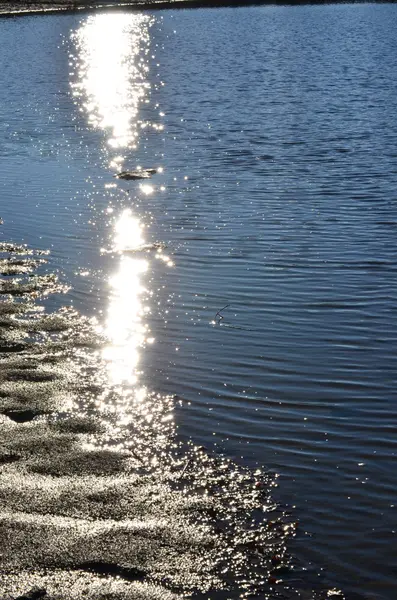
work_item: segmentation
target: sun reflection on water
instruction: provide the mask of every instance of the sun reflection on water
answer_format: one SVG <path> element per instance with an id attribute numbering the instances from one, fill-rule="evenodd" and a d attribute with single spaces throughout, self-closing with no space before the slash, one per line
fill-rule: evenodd
<path id="1" fill-rule="evenodd" d="M 111 382 L 115 384 L 120 384 L 124 383 L 137 384 L 138 378 L 139 352 L 146 340 L 148 327 L 144 320 L 149 311 L 149 307 L 144 305 L 143 296 L 148 292 L 142 283 L 142 275 L 148 270 L 148 260 L 141 257 L 121 255 L 118 271 L 110 278 L 111 296 L 106 321 L 105 332 L 110 341 L 110 345 L 105 349 L 104 356 L 108 363 Z M 144 244 L 143 226 L 129 209 L 122 213 L 115 226 L 114 249 L 120 252 L 126 249 L 137 249 Z"/>
<path id="2" fill-rule="evenodd" d="M 147 95 L 150 88 L 148 77 L 149 30 L 153 20 L 148 15 L 138 14 L 124 14 L 100 14 L 88 18 L 73 36 L 78 52 L 76 57 L 71 56 L 71 66 L 77 68 L 78 79 L 72 84 L 74 97 L 79 101 L 81 109 L 87 113 L 89 123 L 93 128 L 109 130 L 110 134 L 107 142 L 110 147 L 115 149 L 136 147 L 141 126 L 138 118 L 139 106 Z M 110 164 L 114 168 L 118 168 L 124 157 L 116 156 L 111 159 Z"/>
<path id="3" fill-rule="evenodd" d="M 161 260 L 166 266 L 172 266 L 172 259 L 163 253 L 163 243 L 149 241 L 142 215 L 122 207 L 130 196 L 121 183 L 104 183 L 104 198 L 110 202 L 101 212 L 112 227 L 111 238 L 104 253 L 113 257 L 114 269 L 109 279 L 109 299 L 105 314 L 104 332 L 108 341 L 102 353 L 106 366 L 109 389 L 97 398 L 96 406 L 101 410 L 109 411 L 115 416 L 117 424 L 114 431 L 120 431 L 126 425 L 133 429 L 135 435 L 127 437 L 124 446 L 128 446 L 133 438 L 134 449 L 154 461 L 153 449 L 157 447 L 157 455 L 163 451 L 173 425 L 173 404 L 170 397 L 161 396 L 146 388 L 142 380 L 142 355 L 145 347 L 156 341 L 149 327 L 151 290 L 147 288 L 152 260 Z M 147 125 L 154 126 L 138 115 L 143 102 L 149 102 L 151 86 L 149 75 L 150 28 L 155 20 L 147 14 L 95 14 L 87 17 L 72 37 L 76 52 L 70 57 L 73 98 L 78 108 L 86 116 L 89 128 L 104 131 L 105 139 L 102 149 L 109 172 L 120 172 L 128 158 L 127 168 L 137 169 L 138 165 L 130 165 L 135 159 L 134 154 Z M 153 196 L 159 187 L 146 183 L 134 186 L 135 193 L 144 196 Z M 163 170 L 156 165 L 156 174 Z"/>

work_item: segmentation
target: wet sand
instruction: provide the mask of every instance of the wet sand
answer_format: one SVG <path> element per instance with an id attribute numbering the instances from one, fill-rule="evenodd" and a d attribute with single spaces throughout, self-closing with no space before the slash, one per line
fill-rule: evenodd
<path id="1" fill-rule="evenodd" d="M 325 591 L 302 591 L 304 579 L 287 553 L 286 541 L 295 534 L 297 524 L 274 504 L 271 495 L 274 479 L 260 472 L 251 473 L 220 457 L 209 455 L 205 449 L 178 440 L 167 416 L 172 410 L 173 398 L 152 397 L 155 425 L 137 414 L 133 428 L 124 428 L 108 410 L 113 401 L 117 406 L 117 391 L 109 388 L 100 352 L 106 342 L 94 321 L 86 319 L 67 307 L 55 313 L 46 312 L 44 299 L 51 294 L 65 292 L 68 288 L 47 270 L 47 254 L 4 242 L 0 243 L 0 553 L 0 597 L 4 600 L 20 598 L 83 598 L 168 599 L 185 597 L 210 598 L 258 597 L 287 598 L 342 598 Z"/>

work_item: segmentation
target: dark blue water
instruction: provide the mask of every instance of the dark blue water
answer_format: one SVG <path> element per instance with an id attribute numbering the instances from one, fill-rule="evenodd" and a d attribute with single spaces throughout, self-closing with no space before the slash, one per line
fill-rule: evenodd
<path id="1" fill-rule="evenodd" d="M 280 475 L 278 498 L 292 507 L 302 529 L 291 548 L 308 567 L 355 598 L 394 600 L 396 596 L 397 466 L 397 352 L 397 5 L 368 4 L 174 11 L 158 13 L 31 17 L 0 21 L 0 215 L 4 220 L 1 238 L 52 249 L 51 266 L 74 286 L 66 301 L 106 323 L 119 353 L 115 379 L 131 372 L 131 384 L 173 394 L 183 401 L 176 414 L 180 432 L 250 465 L 262 464 Z M 112 178 L 118 170 L 139 166 L 165 169 L 146 182 L 125 182 Z M 157 257 L 153 253 L 127 254 L 130 250 L 155 241 L 167 245 Z M 116 254 L 102 253 L 116 245 Z"/>

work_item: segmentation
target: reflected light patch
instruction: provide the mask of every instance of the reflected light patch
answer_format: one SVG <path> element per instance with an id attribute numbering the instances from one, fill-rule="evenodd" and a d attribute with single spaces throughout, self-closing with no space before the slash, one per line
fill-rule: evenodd
<path id="1" fill-rule="evenodd" d="M 161 248 L 156 254 L 155 257 L 160 260 L 164 262 L 168 267 L 170 267 L 174 266 L 174 263 L 170 257 L 162 252 Z"/>
<path id="2" fill-rule="evenodd" d="M 147 291 L 142 283 L 142 277 L 148 268 L 148 261 L 141 257 L 127 256 L 122 255 L 120 259 L 118 270 L 110 279 L 111 296 L 107 316 L 105 331 L 110 343 L 104 350 L 103 356 L 107 362 L 111 383 L 119 385 L 126 383 L 135 385 L 138 381 L 139 374 L 138 370 L 140 351 L 146 340 L 149 329 L 144 319 L 149 311 L 143 303 L 143 298 Z M 114 239 L 115 249 L 122 251 L 127 248 L 137 248 L 144 243 L 143 226 L 130 210 L 125 210 L 116 223 Z"/>
<path id="3" fill-rule="evenodd" d="M 140 190 L 146 195 L 150 195 L 154 192 L 154 188 L 152 185 L 146 184 L 141 184 L 140 186 Z"/>
<path id="4" fill-rule="evenodd" d="M 137 218 L 133 216 L 131 210 L 127 209 L 122 214 L 115 227 L 114 248 L 115 250 L 120 252 L 130 250 L 139 249 L 144 243 L 143 231 L 144 227 Z"/>
<path id="5" fill-rule="evenodd" d="M 164 456 L 174 430 L 173 415 L 173 397 L 154 393 L 143 385 L 141 361 L 144 348 L 155 341 L 148 324 L 151 312 L 147 298 L 154 294 L 147 288 L 149 262 L 159 256 L 168 264 L 169 259 L 159 251 L 160 241 L 148 244 L 145 239 L 146 228 L 130 209 L 118 214 L 118 200 L 126 192 L 114 182 L 104 183 L 104 189 L 111 202 L 102 212 L 113 232 L 109 247 L 100 251 L 109 255 L 109 265 L 114 259 L 114 269 L 109 280 L 109 296 L 103 331 L 108 341 L 101 358 L 105 360 L 107 371 L 104 375 L 106 386 L 102 394 L 95 397 L 95 408 L 111 415 L 112 429 L 110 440 L 112 448 L 130 448 L 138 457 L 142 464 L 157 464 L 159 457 Z M 72 37 L 73 47 L 72 52 L 71 85 L 76 106 L 86 117 L 88 126 L 103 133 L 102 150 L 111 171 L 121 172 L 132 150 L 137 147 L 143 127 L 154 127 L 147 119 L 138 118 L 142 103 L 149 103 L 150 85 L 148 76 L 149 66 L 150 28 L 156 19 L 146 14 L 119 13 L 86 16 Z M 143 184 L 139 192 L 146 195 L 154 193 L 159 188 Z M 161 129 L 162 125 L 155 124 L 156 129 Z M 158 168 L 156 173 L 161 173 L 164 169 Z"/>
<path id="6" fill-rule="evenodd" d="M 122 164 L 124 161 L 124 157 L 120 156 L 118 156 L 112 159 L 110 163 L 110 167 L 116 169 L 120 169 Z"/>
<path id="7" fill-rule="evenodd" d="M 153 20 L 150 16 L 141 14 L 99 14 L 88 17 L 72 37 L 76 45 L 78 55 L 77 80 L 72 83 L 73 93 L 79 105 L 83 107 L 88 116 L 89 125 L 99 129 L 110 129 L 110 136 L 107 142 L 110 147 L 117 149 L 137 146 L 139 123 L 137 119 L 140 103 L 146 100 L 150 87 L 147 77 L 148 69 L 149 29 Z M 116 169 L 123 157 L 117 156 L 109 163 Z"/>

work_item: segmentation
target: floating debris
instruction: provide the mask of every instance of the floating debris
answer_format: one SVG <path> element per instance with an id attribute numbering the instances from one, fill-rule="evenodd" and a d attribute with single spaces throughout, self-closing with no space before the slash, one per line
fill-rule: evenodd
<path id="1" fill-rule="evenodd" d="M 120 179 L 129 180 L 134 180 L 145 179 L 150 178 L 153 174 L 157 173 L 157 169 L 139 169 L 132 171 L 123 171 L 113 176 Z"/>
<path id="2" fill-rule="evenodd" d="M 130 253 L 149 252 L 153 250 L 163 250 L 167 248 L 167 244 L 163 242 L 152 242 L 154 243 L 149 243 L 140 245 L 136 247 L 129 248 L 127 247 L 122 250 L 122 253 Z"/>
<path id="3" fill-rule="evenodd" d="M 251 329 L 245 326 L 233 325 L 226 322 L 222 313 L 224 310 L 230 307 L 230 304 L 228 304 L 216 312 L 215 318 L 211 321 L 210 320 L 210 325 L 217 326 L 221 326 L 230 329 L 243 330 L 247 331 L 251 331 Z"/>
<path id="4" fill-rule="evenodd" d="M 222 314 L 222 312 L 226 309 L 230 307 L 230 304 L 228 304 L 216 312 L 215 318 L 211 323 L 211 324 L 216 325 L 221 325 L 221 323 L 224 319 L 224 317 Z"/>
<path id="5" fill-rule="evenodd" d="M 126 247 L 121 249 L 117 248 L 105 248 L 101 249 L 101 254 L 138 254 L 144 252 L 149 252 L 154 250 L 159 251 L 165 250 L 169 246 L 164 242 L 156 241 L 152 243 L 147 243 L 132 247 Z"/>

